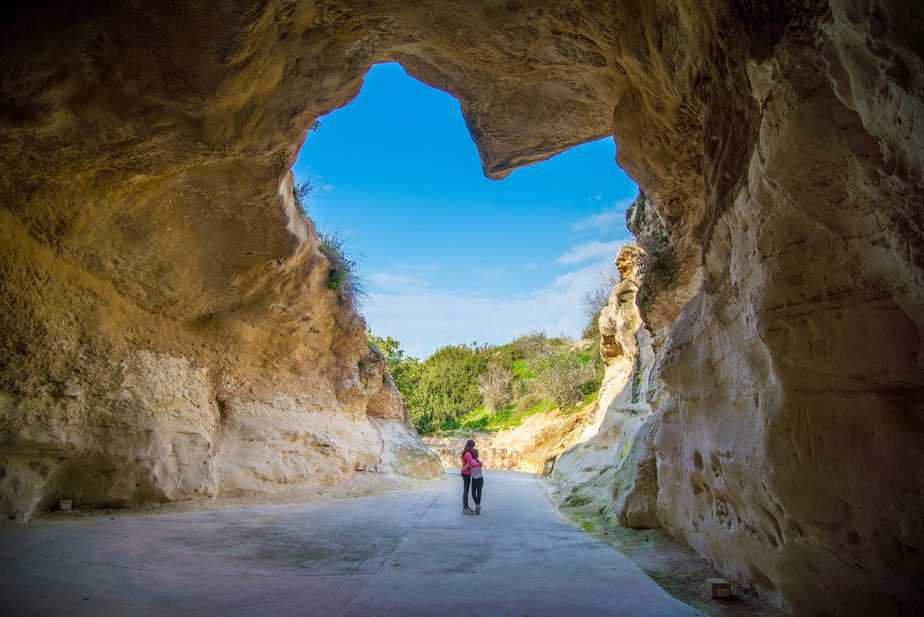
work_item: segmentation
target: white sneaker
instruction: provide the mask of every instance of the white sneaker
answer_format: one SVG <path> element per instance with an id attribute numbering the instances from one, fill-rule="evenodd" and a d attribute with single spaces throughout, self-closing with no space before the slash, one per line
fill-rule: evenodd
<path id="1" fill-rule="evenodd" d="M 467 507 L 463 508 L 463 514 L 466 515 L 474 515 L 475 513 L 474 511 Z"/>

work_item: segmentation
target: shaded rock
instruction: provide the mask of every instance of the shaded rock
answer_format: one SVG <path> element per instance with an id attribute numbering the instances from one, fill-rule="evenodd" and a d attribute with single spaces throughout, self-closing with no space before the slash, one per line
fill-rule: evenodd
<path id="1" fill-rule="evenodd" d="M 730 576 L 749 582 L 792 614 L 916 615 L 924 601 L 924 505 L 921 332 L 924 321 L 924 230 L 921 115 L 924 98 L 924 15 L 911 0 L 627 2 L 283 2 L 137 3 L 121 6 L 17 4 L 2 23 L 0 127 L 0 500 L 4 514 L 24 515 L 65 488 L 103 500 L 177 499 L 217 490 L 266 490 L 291 481 L 335 482 L 389 457 L 377 422 L 408 426 L 365 342 L 362 323 L 342 294 L 326 289 L 330 269 L 311 225 L 295 208 L 288 169 L 309 126 L 318 116 L 351 100 L 372 63 L 397 59 L 416 77 L 457 97 L 487 174 L 494 178 L 598 136 L 616 135 L 619 162 L 639 183 L 651 209 L 667 230 L 671 277 L 645 298 L 649 343 L 611 332 L 615 344 L 639 347 L 641 373 L 613 343 L 606 344 L 612 372 L 603 399 L 623 410 L 600 423 L 599 452 L 587 445 L 562 458 L 575 460 L 574 485 L 616 483 L 616 466 L 594 480 L 579 458 L 624 462 L 647 411 L 655 408 L 658 522 Z M 634 371 L 644 382 L 617 402 Z"/>

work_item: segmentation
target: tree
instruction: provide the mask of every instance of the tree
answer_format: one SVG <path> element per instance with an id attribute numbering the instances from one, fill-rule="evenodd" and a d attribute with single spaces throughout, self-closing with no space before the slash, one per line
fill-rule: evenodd
<path id="1" fill-rule="evenodd" d="M 588 321 L 582 332 L 582 338 L 594 340 L 599 336 L 599 319 L 602 311 L 608 303 L 610 294 L 615 286 L 619 281 L 619 276 L 615 269 L 606 274 L 603 278 L 599 285 L 593 289 L 586 291 L 582 298 L 582 304 L 585 315 Z"/>
<path id="2" fill-rule="evenodd" d="M 374 335 L 371 330 L 367 330 L 367 340 L 372 348 L 380 352 L 384 357 L 389 371 L 398 389 L 401 393 L 410 410 L 412 401 L 416 394 L 417 382 L 419 378 L 420 364 L 417 358 L 406 355 L 399 341 L 389 336 L 384 338 Z"/>
<path id="3" fill-rule="evenodd" d="M 542 387 L 553 401 L 561 408 L 577 405 L 584 397 L 584 384 L 592 377 L 589 365 L 583 362 L 581 356 L 565 348 L 547 357 L 540 367 L 538 379 Z"/>
<path id="4" fill-rule="evenodd" d="M 487 371 L 479 377 L 478 388 L 487 410 L 493 414 L 509 403 L 512 398 L 512 391 L 513 373 L 509 367 L 498 363 L 492 363 Z"/>
<path id="5" fill-rule="evenodd" d="M 443 347 L 421 363 L 420 375 L 411 412 L 412 421 L 415 417 L 420 418 L 420 424 L 415 420 L 415 424 L 423 432 L 437 428 L 452 426 L 462 416 L 482 404 L 482 398 L 478 388 L 478 379 L 486 369 L 486 362 L 479 350 L 466 345 Z M 419 426 L 427 426 L 426 430 Z"/>
<path id="6" fill-rule="evenodd" d="M 418 430 L 424 434 L 452 426 L 461 417 L 482 404 L 482 397 L 478 389 L 478 379 L 486 370 L 485 349 L 466 345 L 450 346 L 442 348 L 422 362 L 404 352 L 399 341 L 389 336 L 382 338 L 367 330 L 367 338 L 370 345 L 384 356 L 389 370 L 408 407 L 410 419 Z"/>
<path id="7" fill-rule="evenodd" d="M 538 332 L 532 332 L 515 339 L 510 345 L 514 350 L 518 358 L 525 360 L 530 367 L 535 369 L 541 362 L 545 358 L 552 353 L 555 346 L 555 341 L 547 337 L 544 333 Z"/>
<path id="8" fill-rule="evenodd" d="M 585 315 L 589 318 L 594 316 L 598 316 L 603 309 L 607 305 L 612 286 L 601 285 L 599 287 L 586 291 L 582 298 L 582 304 Z"/>

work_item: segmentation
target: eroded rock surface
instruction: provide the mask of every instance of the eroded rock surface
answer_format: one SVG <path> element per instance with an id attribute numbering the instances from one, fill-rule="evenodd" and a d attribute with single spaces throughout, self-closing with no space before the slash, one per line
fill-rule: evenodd
<path id="1" fill-rule="evenodd" d="M 48 508 L 60 498 L 72 498 L 77 506 L 130 505 L 138 502 L 274 493 L 301 483 L 330 484 L 348 479 L 357 469 L 431 477 L 441 472 L 437 457 L 423 446 L 406 417 L 405 407 L 385 370 L 383 359 L 366 346 L 363 323 L 337 294 L 325 288 L 325 260 L 315 250 L 312 234 L 286 267 L 301 271 L 290 276 L 305 304 L 314 303 L 295 324 L 267 313 L 260 321 L 223 316 L 183 322 L 139 307 L 98 276 L 71 263 L 31 237 L 15 218 L 5 211 L 2 224 L 3 348 L 3 390 L 0 396 L 0 512 L 26 520 L 36 508 Z"/>
<path id="2" fill-rule="evenodd" d="M 920 171 L 902 171 L 911 161 L 869 132 L 860 115 L 837 98 L 828 64 L 814 47 L 799 44 L 767 61 L 773 80 L 768 91 L 754 89 L 763 113 L 744 184 L 714 227 L 705 252 L 704 285 L 673 325 L 661 361 L 661 374 L 670 393 L 658 438 L 661 522 L 727 571 L 747 577 L 796 614 L 912 613 L 922 600 L 920 548 L 924 539 L 921 517 L 923 476 L 906 465 L 924 455 L 922 407 L 920 243 Z M 899 141 L 917 128 L 892 126 Z"/>
<path id="3" fill-rule="evenodd" d="M 407 427 L 350 306 L 326 289 L 327 268 L 311 228 L 292 204 L 287 170 L 313 119 L 351 99 L 371 63 L 397 59 L 415 76 L 457 96 L 488 173 L 494 178 L 594 137 L 615 134 L 621 164 L 639 183 L 666 232 L 670 267 L 640 282 L 660 392 L 650 405 L 659 419 L 649 441 L 656 457 L 658 522 L 728 573 L 746 579 L 794 615 L 914 615 L 924 603 L 924 444 L 921 327 L 924 320 L 922 174 L 923 14 L 912 0 L 839 0 L 758 2 L 576 1 L 271 2 L 96 5 L 74 2 L 12 10 L 2 24 L 0 127 L 0 423 L 4 512 L 25 512 L 64 486 L 116 500 L 169 499 L 232 487 L 267 490 L 294 479 L 329 480 L 350 474 L 351 464 L 401 459 L 376 426 Z"/>
<path id="4" fill-rule="evenodd" d="M 495 432 L 474 431 L 470 432 L 460 430 L 453 436 L 434 436 L 424 438 L 425 443 L 439 455 L 444 468 L 450 470 L 460 468 L 460 455 L 468 438 L 474 440 L 487 469 L 517 470 L 540 474 L 549 472 L 547 466 L 568 448 L 587 439 L 593 433 L 601 418 L 598 403 L 592 403 L 580 409 L 564 412 L 558 409 L 532 415 L 524 419 L 523 423 L 513 428 Z"/>
<path id="5" fill-rule="evenodd" d="M 636 245 L 627 245 L 615 259 L 620 278 L 599 318 L 601 353 L 606 367 L 598 401 L 602 417 L 592 436 L 563 453 L 555 463 L 553 478 L 559 486 L 562 497 L 571 503 L 590 500 L 603 504 L 607 515 L 624 526 L 640 528 L 660 527 L 657 517 L 658 480 L 656 458 L 651 441 L 658 425 L 658 415 L 652 413 L 657 381 L 652 380 L 654 353 L 650 335 L 643 325 L 637 303 L 640 268 L 645 253 Z"/>

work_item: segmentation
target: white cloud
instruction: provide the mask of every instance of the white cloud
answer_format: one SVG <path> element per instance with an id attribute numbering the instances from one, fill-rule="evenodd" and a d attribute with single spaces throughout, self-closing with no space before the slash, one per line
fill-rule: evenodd
<path id="1" fill-rule="evenodd" d="M 576 245 L 572 247 L 566 252 L 557 258 L 556 262 L 560 264 L 576 264 L 580 263 L 603 256 L 614 257 L 620 248 L 626 244 L 627 240 L 615 240 L 607 242 L 594 241 Z"/>
<path id="2" fill-rule="evenodd" d="M 417 276 L 408 274 L 401 274 L 386 272 L 378 272 L 369 275 L 366 277 L 369 284 L 375 288 L 385 290 L 402 289 L 412 287 L 422 287 L 426 286 L 426 282 L 421 278 Z"/>
<path id="3" fill-rule="evenodd" d="M 608 258 L 557 277 L 548 286 L 511 297 L 494 297 L 472 293 L 418 287 L 371 293 L 363 302 L 363 312 L 370 327 L 379 335 L 389 335 L 401 341 L 403 348 L 412 355 L 423 358 L 443 345 L 466 343 L 475 341 L 496 344 L 506 342 L 522 334 L 537 330 L 553 335 L 563 334 L 577 337 L 585 324 L 581 300 L 587 291 L 598 286 L 608 270 L 612 268 Z"/>
<path id="4" fill-rule="evenodd" d="M 625 199 L 613 203 L 610 207 L 600 212 L 578 220 L 573 222 L 571 225 L 572 230 L 579 231 L 583 231 L 609 228 L 617 224 L 624 225 L 625 221 L 625 209 L 632 203 L 633 199 Z"/>

